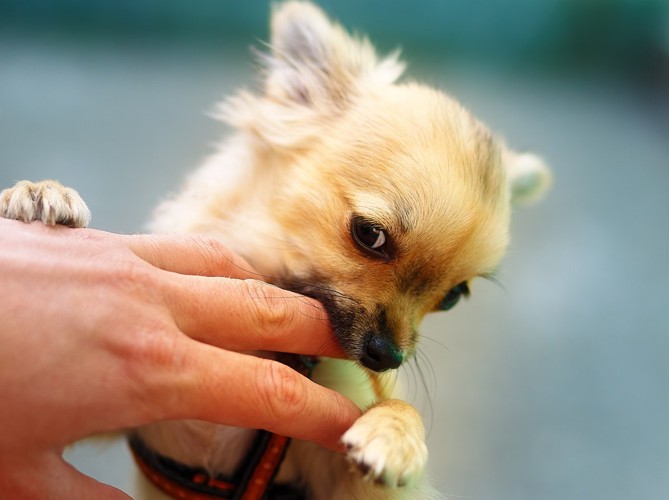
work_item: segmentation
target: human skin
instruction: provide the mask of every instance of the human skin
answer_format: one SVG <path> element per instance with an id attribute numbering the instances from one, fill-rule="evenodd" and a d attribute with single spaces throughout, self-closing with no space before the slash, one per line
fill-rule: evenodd
<path id="1" fill-rule="evenodd" d="M 326 312 L 317 301 L 265 284 L 247 263 L 214 240 L 192 235 L 119 235 L 88 229 L 76 229 L 0 219 L 0 408 L 0 490 L 14 498 L 127 498 L 123 493 L 79 473 L 61 458 L 65 446 L 88 436 L 130 428 L 161 420 L 193 418 L 229 425 L 265 429 L 340 450 L 339 439 L 361 413 L 350 400 L 307 379 L 279 362 L 244 354 L 255 349 L 341 357 L 342 353 L 333 341 Z"/>

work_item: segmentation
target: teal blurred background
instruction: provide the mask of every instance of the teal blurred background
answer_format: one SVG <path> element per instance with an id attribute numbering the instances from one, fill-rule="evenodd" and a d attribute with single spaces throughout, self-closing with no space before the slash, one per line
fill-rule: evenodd
<path id="1" fill-rule="evenodd" d="M 544 203 L 515 211 L 513 244 L 500 276 L 501 287 L 488 282 L 474 283 L 472 299 L 449 313 L 428 318 L 424 326 L 424 385 L 414 368 L 404 370 L 409 399 L 422 410 L 429 428 L 430 473 L 437 488 L 454 499 L 495 500 L 666 500 L 669 496 L 669 292 L 669 2 L 657 0 L 359 1 L 325 1 L 320 4 L 349 28 L 368 34 L 384 53 L 401 46 L 412 77 L 448 90 L 515 146 L 542 154 L 554 169 L 555 187 Z M 208 154 L 226 129 L 206 116 L 217 101 L 238 87 L 256 82 L 249 47 L 267 39 L 268 2 L 159 0 L 1 0 L 0 5 L 0 187 L 22 179 L 56 178 L 80 190 L 93 212 L 93 227 L 116 232 L 141 232 L 153 206 Z M 68 451 L 68 458 L 80 468 L 131 492 L 131 466 L 123 444 L 104 448 L 84 443 Z"/>

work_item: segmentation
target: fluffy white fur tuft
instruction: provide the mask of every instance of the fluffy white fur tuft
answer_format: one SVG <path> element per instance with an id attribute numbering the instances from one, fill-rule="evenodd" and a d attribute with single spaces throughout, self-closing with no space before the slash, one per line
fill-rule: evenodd
<path id="1" fill-rule="evenodd" d="M 530 153 L 524 153 L 520 154 L 512 153 L 507 153 L 506 166 L 511 188 L 511 199 L 513 203 L 522 204 L 526 204 L 535 202 L 541 199 L 549 189 L 552 183 L 552 175 L 547 165 L 542 158 Z"/>

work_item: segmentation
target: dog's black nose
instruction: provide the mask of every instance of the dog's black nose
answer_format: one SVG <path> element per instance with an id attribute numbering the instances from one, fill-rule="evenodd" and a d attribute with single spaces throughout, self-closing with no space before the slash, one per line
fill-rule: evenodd
<path id="1" fill-rule="evenodd" d="M 397 347 L 393 341 L 387 338 L 370 333 L 365 339 L 364 350 L 360 360 L 365 367 L 378 372 L 398 368 L 403 360 L 403 356 L 401 350 Z"/>

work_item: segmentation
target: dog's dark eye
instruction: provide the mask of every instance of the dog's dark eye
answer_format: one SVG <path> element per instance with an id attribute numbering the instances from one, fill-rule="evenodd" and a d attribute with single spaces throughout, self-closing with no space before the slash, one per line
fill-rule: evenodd
<path id="1" fill-rule="evenodd" d="M 387 246 L 388 240 L 385 230 L 379 225 L 366 220 L 360 217 L 355 217 L 352 221 L 352 234 L 354 239 L 359 246 L 368 253 L 370 253 L 374 256 L 384 258 L 388 258 Z"/>
<path id="2" fill-rule="evenodd" d="M 469 288 L 466 282 L 462 282 L 451 289 L 444 297 L 439 304 L 438 309 L 446 311 L 454 307 L 459 301 L 462 296 L 469 296 L 470 293 Z"/>

